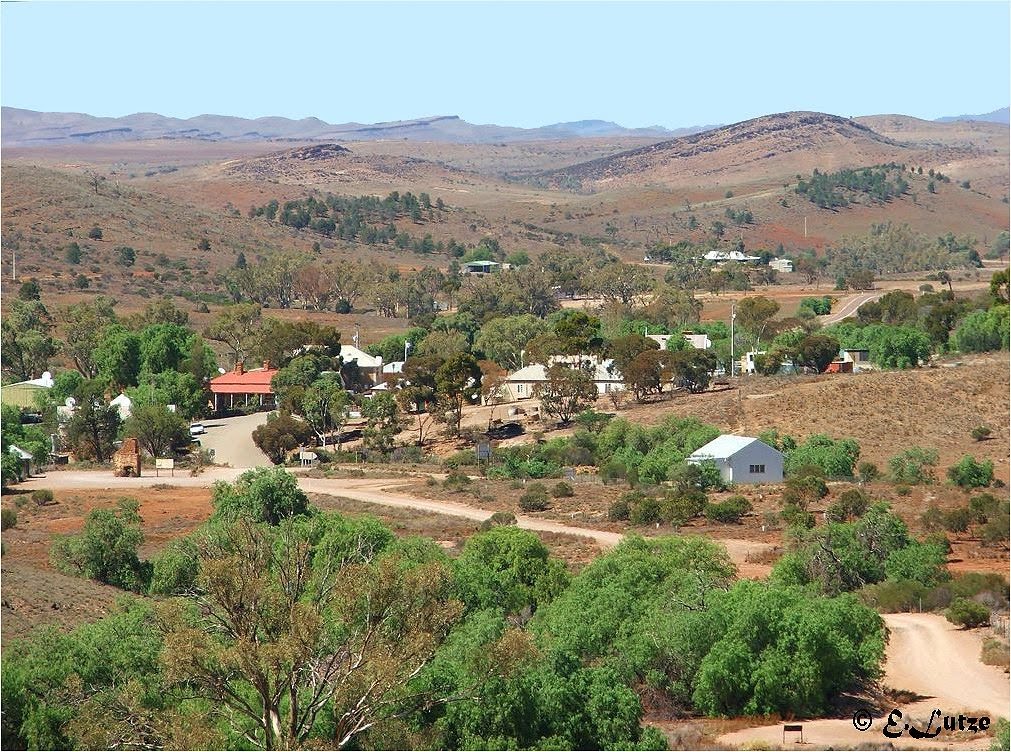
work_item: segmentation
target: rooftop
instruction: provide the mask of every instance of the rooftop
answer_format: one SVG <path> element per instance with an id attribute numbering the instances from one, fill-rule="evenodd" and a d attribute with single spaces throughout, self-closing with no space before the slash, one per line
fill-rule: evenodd
<path id="1" fill-rule="evenodd" d="M 711 441 L 691 454 L 689 459 L 714 458 L 728 458 L 760 439 L 752 437 L 724 434 Z"/>

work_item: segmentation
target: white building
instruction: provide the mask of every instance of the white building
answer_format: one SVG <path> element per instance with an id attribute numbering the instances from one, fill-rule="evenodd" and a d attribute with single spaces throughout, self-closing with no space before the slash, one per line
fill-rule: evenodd
<path id="1" fill-rule="evenodd" d="M 720 263 L 730 261 L 745 263 L 755 263 L 759 261 L 761 257 L 748 255 L 736 250 L 732 251 L 724 251 L 714 250 L 707 253 L 703 256 L 703 260 Z"/>
<path id="2" fill-rule="evenodd" d="M 365 377 L 374 385 L 382 382 L 383 358 L 370 355 L 353 345 L 341 345 L 340 352 L 342 363 L 346 364 L 354 362 Z"/>
<path id="3" fill-rule="evenodd" d="M 794 265 L 792 260 L 776 257 L 770 261 L 769 266 L 776 271 L 783 273 L 792 273 L 794 270 Z"/>
<path id="4" fill-rule="evenodd" d="M 712 343 L 707 334 L 696 334 L 688 332 L 684 332 L 681 336 L 695 349 L 705 350 L 711 347 Z M 661 350 L 667 349 L 667 344 L 670 339 L 679 335 L 657 334 L 647 334 L 646 337 L 658 343 Z"/>
<path id="5" fill-rule="evenodd" d="M 783 454 L 756 438 L 725 434 L 720 436 L 699 449 L 687 458 L 687 462 L 696 464 L 709 460 L 715 462 L 725 483 L 741 484 L 778 483 L 783 482 Z"/>
<path id="6" fill-rule="evenodd" d="M 550 364 L 565 363 L 576 368 L 580 363 L 588 365 L 599 396 L 625 389 L 623 377 L 614 367 L 613 359 L 601 359 L 595 356 L 555 356 L 550 359 Z M 530 364 L 508 375 L 503 384 L 502 396 L 505 401 L 514 401 L 533 397 L 535 387 L 547 381 L 547 367 L 542 364 Z"/>
<path id="7" fill-rule="evenodd" d="M 121 420 L 125 421 L 131 416 L 132 410 L 132 401 L 126 394 L 121 392 L 118 396 L 110 401 L 110 407 L 117 407 Z"/>

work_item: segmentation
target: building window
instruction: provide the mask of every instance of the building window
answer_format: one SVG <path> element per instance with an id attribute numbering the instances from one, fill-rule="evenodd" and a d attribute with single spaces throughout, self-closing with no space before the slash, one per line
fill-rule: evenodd
<path id="1" fill-rule="evenodd" d="M 757 465 L 753 464 L 749 466 L 749 470 L 750 474 L 765 474 L 765 465 L 761 464 Z"/>
<path id="2" fill-rule="evenodd" d="M 518 385 L 517 386 L 517 394 L 521 394 L 519 395 L 525 394 L 525 385 L 520 384 Z"/>

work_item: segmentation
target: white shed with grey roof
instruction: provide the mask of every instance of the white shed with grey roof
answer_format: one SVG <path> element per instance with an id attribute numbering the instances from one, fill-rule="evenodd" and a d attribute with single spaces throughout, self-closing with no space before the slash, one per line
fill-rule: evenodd
<path id="1" fill-rule="evenodd" d="M 782 453 L 756 438 L 726 434 L 720 436 L 697 450 L 687 458 L 688 462 L 697 464 L 707 460 L 715 462 L 725 483 L 742 484 L 779 483 L 783 481 L 783 470 L 784 458 Z"/>

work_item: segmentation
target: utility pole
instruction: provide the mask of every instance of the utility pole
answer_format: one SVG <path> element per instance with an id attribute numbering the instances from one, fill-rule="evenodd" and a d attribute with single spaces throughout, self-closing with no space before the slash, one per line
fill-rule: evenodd
<path id="1" fill-rule="evenodd" d="M 804 219 L 804 236 L 806 240 L 808 236 L 808 231 L 807 216 L 805 216 Z"/>
<path id="2" fill-rule="evenodd" d="M 736 316 L 736 301 L 732 301 L 731 306 L 731 320 L 730 343 L 731 351 L 730 376 L 733 377 L 735 369 L 735 347 L 734 328 Z"/>

